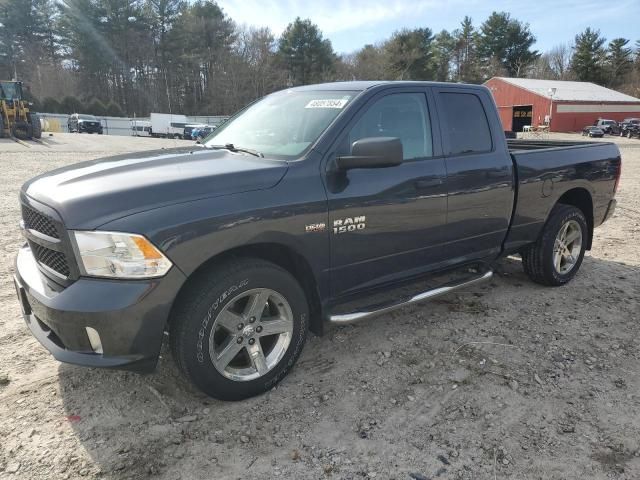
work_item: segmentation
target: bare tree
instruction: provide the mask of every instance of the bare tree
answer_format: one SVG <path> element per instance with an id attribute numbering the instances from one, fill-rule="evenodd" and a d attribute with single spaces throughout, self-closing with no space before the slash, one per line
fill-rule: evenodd
<path id="1" fill-rule="evenodd" d="M 564 42 L 552 48 L 547 54 L 550 68 L 555 73 L 555 79 L 562 80 L 567 80 L 571 78 L 570 68 L 573 46 Z"/>
<path id="2" fill-rule="evenodd" d="M 551 66 L 549 52 L 541 56 L 532 64 L 528 70 L 527 75 L 528 78 L 542 79 L 553 80 L 558 79 L 556 73 Z"/>

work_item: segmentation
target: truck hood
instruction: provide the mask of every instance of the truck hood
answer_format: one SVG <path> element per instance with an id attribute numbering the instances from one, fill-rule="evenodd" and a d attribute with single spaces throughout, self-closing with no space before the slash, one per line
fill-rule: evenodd
<path id="1" fill-rule="evenodd" d="M 287 162 L 264 159 L 224 150 L 211 150 L 200 147 L 190 147 L 133 153 L 89 161 L 51 171 L 28 181 L 22 188 L 22 194 L 49 206 L 58 211 L 68 229 L 91 229 L 125 216 L 168 205 L 205 198 L 270 188 L 277 184 L 287 171 Z"/>

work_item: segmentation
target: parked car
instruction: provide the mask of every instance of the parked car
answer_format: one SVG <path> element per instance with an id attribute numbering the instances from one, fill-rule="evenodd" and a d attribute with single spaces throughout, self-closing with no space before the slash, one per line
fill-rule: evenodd
<path id="1" fill-rule="evenodd" d="M 598 119 L 594 125 L 594 126 L 598 127 L 606 134 L 612 135 L 619 134 L 619 127 L 618 123 L 614 120 L 602 119 Z"/>
<path id="2" fill-rule="evenodd" d="M 624 136 L 628 138 L 640 138 L 640 126 L 631 124 L 629 125 L 628 125 L 624 132 Z"/>
<path id="3" fill-rule="evenodd" d="M 601 128 L 594 126 L 587 126 L 583 128 L 582 134 L 583 136 L 596 137 L 601 138 L 604 136 L 604 132 Z"/>
<path id="4" fill-rule="evenodd" d="M 620 127 L 619 135 L 629 138 L 640 135 L 640 119 L 636 118 L 627 118 L 621 122 Z"/>
<path id="5" fill-rule="evenodd" d="M 620 122 L 620 127 L 623 128 L 630 124 L 637 125 L 635 126 L 640 126 L 640 118 L 627 118 Z"/>
<path id="6" fill-rule="evenodd" d="M 206 126 L 205 124 L 187 124 L 184 128 L 183 135 L 183 139 L 188 140 L 194 140 L 198 139 L 193 135 L 193 130 L 196 129 Z"/>
<path id="7" fill-rule="evenodd" d="M 213 131 L 216 129 L 216 126 L 211 126 L 207 125 L 199 128 L 194 132 L 194 138 L 198 140 L 201 140 L 207 137 Z"/>
<path id="8" fill-rule="evenodd" d="M 593 229 L 612 217 L 621 169 L 621 155 L 616 144 L 556 141 L 506 140 L 492 94 L 485 86 L 426 82 L 345 82 L 295 88 L 274 93 L 251 105 L 215 131 L 202 146 L 133 153 L 64 167 L 29 180 L 19 192 L 26 243 L 17 254 L 15 284 L 26 322 L 33 335 L 60 361 L 95 367 L 121 368 L 145 373 L 154 369 L 166 333 L 178 367 L 206 394 L 225 400 L 241 399 L 270 390 L 287 375 L 301 353 L 309 330 L 321 336 L 326 322 L 342 324 L 371 317 L 490 279 L 497 259 L 519 253 L 525 271 L 532 280 L 546 286 L 564 286 L 576 276 L 594 236 Z"/>
<path id="9" fill-rule="evenodd" d="M 103 127 L 99 119 L 92 115 L 84 114 L 76 114 L 69 115 L 68 124 L 68 131 L 71 133 L 87 133 L 91 134 L 94 133 L 103 134 Z"/>

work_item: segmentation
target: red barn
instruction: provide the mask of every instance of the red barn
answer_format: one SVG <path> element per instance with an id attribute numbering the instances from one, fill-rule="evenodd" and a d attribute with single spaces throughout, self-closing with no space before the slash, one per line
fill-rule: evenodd
<path id="1" fill-rule="evenodd" d="M 517 132 L 527 125 L 535 126 L 550 123 L 550 131 L 569 132 L 581 131 L 584 126 L 594 124 L 599 118 L 619 121 L 633 117 L 640 118 L 640 99 L 591 83 L 583 82 L 494 77 L 484 83 L 492 92 L 499 111 L 504 130 Z"/>

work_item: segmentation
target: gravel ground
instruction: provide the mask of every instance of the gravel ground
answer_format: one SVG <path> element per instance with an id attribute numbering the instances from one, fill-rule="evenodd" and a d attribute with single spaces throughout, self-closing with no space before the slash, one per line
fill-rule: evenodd
<path id="1" fill-rule="evenodd" d="M 11 279 L 14 256 L 20 244 L 17 194 L 23 181 L 48 169 L 107 154 L 185 144 L 174 141 L 58 134 L 30 147 L 0 139 L 3 180 L 0 185 L 0 223 L 5 234 L 0 240 L 0 466 L 0 479 L 110 478 L 115 479 L 287 478 L 472 479 L 640 479 L 640 262 L 640 140 L 618 139 L 624 162 L 618 209 L 613 219 L 597 230 L 594 245 L 575 280 L 567 287 L 552 289 L 535 285 L 526 278 L 516 257 L 501 261 L 492 282 L 353 326 L 331 327 L 323 338 L 311 337 L 295 370 L 272 392 L 244 402 L 226 403 L 206 398 L 181 379 L 166 348 L 155 374 L 144 376 L 123 372 L 86 369 L 57 363 L 28 332 L 22 320 Z M 553 135 L 557 138 L 579 139 L 575 136 Z"/>

